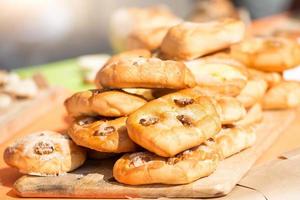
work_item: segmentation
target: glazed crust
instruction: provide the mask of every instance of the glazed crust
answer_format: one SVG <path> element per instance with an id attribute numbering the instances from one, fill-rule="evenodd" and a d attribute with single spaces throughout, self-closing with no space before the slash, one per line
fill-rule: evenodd
<path id="1" fill-rule="evenodd" d="M 33 175 L 44 176 L 50 176 L 61 175 L 65 173 L 73 170 L 77 168 L 82 165 L 85 161 L 86 157 L 86 153 L 84 149 L 76 145 L 67 135 L 63 135 L 55 132 L 49 131 L 42 131 L 40 132 L 34 133 L 26 136 L 18 140 L 7 148 L 4 153 L 4 159 L 6 163 L 10 166 L 18 168 L 20 172 L 27 174 Z"/>
<path id="2" fill-rule="evenodd" d="M 98 72 L 96 80 L 98 82 L 104 87 L 111 88 L 162 88 L 181 89 L 191 87 L 195 85 L 195 81 L 193 76 L 189 70 L 182 62 L 172 61 L 164 61 L 157 58 L 134 58 L 128 59 L 121 59 L 117 61 L 110 64 L 100 71 Z"/>
<path id="3" fill-rule="evenodd" d="M 89 91 L 80 92 L 76 93 L 70 97 L 65 101 L 65 106 L 67 111 L 69 115 L 73 117 L 88 116 L 99 116 L 97 115 L 108 117 L 115 117 L 126 116 L 133 112 L 147 102 L 144 98 L 118 90 L 87 90 Z"/>
<path id="4" fill-rule="evenodd" d="M 211 90 L 217 90 L 221 93 L 225 95 L 234 96 L 238 95 L 241 91 L 246 85 L 248 78 L 247 70 L 243 67 L 230 64 L 230 60 L 226 63 L 226 59 L 222 60 L 217 58 L 202 58 L 194 60 L 186 62 L 185 63 L 190 70 L 194 76 L 197 83 L 197 85 L 209 88 Z"/>
<path id="5" fill-rule="evenodd" d="M 202 143 L 206 140 L 211 137 L 219 131 L 221 127 L 221 121 L 213 103 L 210 97 L 202 96 L 198 94 L 194 94 L 189 92 L 179 92 L 170 94 L 154 100 L 146 104 L 128 117 L 127 126 L 129 137 L 136 143 L 148 150 L 164 157 L 171 157 L 185 150 L 198 145 Z"/>
<path id="6" fill-rule="evenodd" d="M 282 81 L 282 82 L 270 88 L 266 93 L 263 99 L 262 106 L 263 104 L 263 109 L 282 109 L 293 108 L 299 106 L 300 106 L 300 84 L 299 82 L 291 81 Z"/>
<path id="7" fill-rule="evenodd" d="M 248 108 L 252 106 L 257 103 L 259 103 L 262 101 L 263 97 L 266 92 L 268 86 L 267 82 L 263 79 L 259 78 L 254 78 L 249 80 L 244 88 L 241 92 L 236 98 L 242 103 L 244 107 Z"/>
<path id="8" fill-rule="evenodd" d="M 102 152 L 116 153 L 127 152 L 131 152 L 135 151 L 137 147 L 128 136 L 127 130 L 125 124 L 127 117 L 123 117 L 109 120 L 101 119 L 99 120 L 95 118 L 88 117 L 80 119 L 74 121 L 71 126 L 68 130 L 68 133 L 75 143 L 81 146 L 87 147 L 87 148 Z"/>
<path id="9" fill-rule="evenodd" d="M 126 154 L 119 159 L 115 164 L 113 170 L 113 176 L 118 182 L 131 185 L 139 185 L 159 183 L 166 184 L 185 184 L 190 183 L 198 179 L 209 175 L 214 172 L 220 159 L 218 150 L 214 145 L 210 144 L 210 145 L 203 144 L 201 145 L 185 151 L 179 154 L 174 157 L 168 158 L 161 157 L 149 152 L 141 152 L 130 154 Z"/>
<path id="10" fill-rule="evenodd" d="M 252 38 L 244 41 L 231 47 L 231 55 L 235 58 L 239 60 L 243 63 L 248 67 L 267 72 L 281 72 L 288 69 L 295 67 L 300 64 L 300 46 L 292 40 L 285 38 L 276 38 L 272 37 L 264 38 L 260 38 Z"/>
<path id="11" fill-rule="evenodd" d="M 223 158 L 226 158 L 243 150 L 247 148 L 252 146 L 255 142 L 256 138 L 256 135 L 253 127 L 250 126 L 246 127 L 236 126 L 238 127 L 228 128 L 223 128 L 214 138 L 215 141 L 217 145 L 222 153 Z"/>
<path id="12" fill-rule="evenodd" d="M 212 53 L 217 51 L 228 47 L 232 44 L 240 41 L 244 38 L 245 26 L 242 21 L 231 19 L 223 19 L 225 20 L 214 21 L 202 23 L 185 22 L 171 28 L 169 30 L 162 43 L 161 48 L 162 57 L 169 59 L 182 60 L 189 60 L 197 58 L 207 54 Z"/>

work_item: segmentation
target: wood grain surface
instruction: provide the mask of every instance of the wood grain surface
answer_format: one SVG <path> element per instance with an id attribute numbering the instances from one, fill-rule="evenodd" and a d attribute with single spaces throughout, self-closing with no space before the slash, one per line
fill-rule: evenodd
<path id="1" fill-rule="evenodd" d="M 113 179 L 111 170 L 113 165 L 114 160 L 91 161 L 87 162 L 84 166 L 77 170 L 64 176 L 56 177 L 46 177 L 24 176 L 17 181 L 14 186 L 14 190 L 19 196 L 26 197 L 56 197 L 111 198 L 126 198 L 139 197 L 148 198 L 171 197 L 212 197 L 223 196 L 229 193 L 239 181 L 247 172 L 259 157 L 291 123 L 295 117 L 295 110 L 286 110 L 284 111 L 269 111 L 264 113 L 264 118 L 263 122 L 257 129 L 257 140 L 254 146 L 221 162 L 216 171 L 211 175 L 207 177 L 190 184 L 174 186 L 164 185 L 128 186 L 118 183 Z"/>

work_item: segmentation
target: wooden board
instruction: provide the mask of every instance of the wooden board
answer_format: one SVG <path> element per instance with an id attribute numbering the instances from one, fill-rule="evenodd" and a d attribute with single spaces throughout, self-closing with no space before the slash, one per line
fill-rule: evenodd
<path id="1" fill-rule="evenodd" d="M 24 176 L 17 180 L 14 186 L 14 190 L 16 194 L 22 197 L 54 197 L 99 198 L 120 198 L 141 197 L 148 198 L 171 197 L 212 197 L 223 196 L 229 193 L 239 181 L 247 172 L 259 157 L 289 125 L 295 117 L 295 111 L 291 110 L 273 111 L 265 112 L 263 123 L 257 129 L 257 140 L 254 146 L 221 162 L 216 171 L 208 177 L 199 180 L 191 184 L 174 186 L 164 185 L 128 186 L 117 183 L 112 177 L 112 170 L 113 160 L 89 161 L 82 167 L 75 171 L 66 175 L 58 177 L 46 177 Z"/>
<path id="2" fill-rule="evenodd" d="M 59 88 L 51 88 L 45 89 L 40 91 L 38 95 L 33 99 L 29 99 L 19 100 L 11 105 L 8 109 L 0 111 L 0 144 L 4 143 L 9 137 L 15 133 L 31 123 L 36 119 L 42 115 L 50 111 L 52 107 L 58 104 L 58 103 L 62 103 L 65 98 L 67 93 L 65 89 Z"/>

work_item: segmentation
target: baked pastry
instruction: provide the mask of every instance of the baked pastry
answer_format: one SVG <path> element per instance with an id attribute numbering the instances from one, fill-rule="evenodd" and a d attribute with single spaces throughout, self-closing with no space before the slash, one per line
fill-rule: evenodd
<path id="1" fill-rule="evenodd" d="M 198 179 L 209 175 L 214 172 L 219 162 L 220 158 L 218 150 L 214 144 L 202 144 L 201 145 L 185 151 L 179 154 L 174 157 L 168 158 L 161 157 L 149 152 L 139 152 L 131 154 L 126 154 L 119 159 L 115 164 L 113 170 L 113 176 L 118 182 L 133 185 L 138 185 L 159 183 L 166 184 L 185 184 L 190 183 Z"/>
<path id="2" fill-rule="evenodd" d="M 86 157 L 86 153 L 84 149 L 78 146 L 66 135 L 61 134 L 56 132 L 48 131 L 41 131 L 26 136 L 20 139 L 16 140 L 13 144 L 6 148 L 4 155 L 4 159 L 6 163 L 10 166 L 18 168 L 20 172 L 27 174 L 33 175 L 44 176 L 50 176 L 61 175 L 65 173 L 73 170 L 81 166 L 85 161 Z"/>
<path id="3" fill-rule="evenodd" d="M 133 113 L 129 116 L 126 124 L 127 126 L 129 137 L 136 143 L 148 150 L 158 155 L 165 157 L 171 157 L 185 150 L 193 147 L 199 145 L 219 131 L 221 127 L 221 121 L 213 103 L 210 97 L 208 97 L 180 91 L 181 92 L 172 93 L 149 102 Z"/>
<path id="4" fill-rule="evenodd" d="M 250 38 L 238 44 L 231 46 L 231 55 L 235 58 L 239 60 L 243 63 L 248 67 L 267 72 L 281 72 L 288 69 L 295 67 L 300 64 L 300 46 L 292 40 L 286 38 L 264 37 L 257 37 L 253 38 Z"/>
<path id="5" fill-rule="evenodd" d="M 105 54 L 96 54 L 94 55 L 88 55 L 80 56 L 77 60 L 77 62 L 79 66 L 79 68 L 83 77 L 83 80 L 87 83 L 94 83 L 95 78 L 97 73 L 104 65 L 110 57 L 109 55 Z"/>
<path id="6" fill-rule="evenodd" d="M 117 54 L 113 56 L 109 59 L 107 61 L 102 68 L 96 71 L 93 82 L 96 82 L 96 87 L 100 89 L 103 88 L 99 82 L 99 80 L 95 80 L 97 73 L 105 67 L 112 63 L 117 62 L 121 59 L 126 58 L 134 58 L 139 57 L 150 58 L 151 56 L 151 52 L 149 50 L 145 49 L 135 49 L 131 50 L 125 51 L 124 52 Z"/>
<path id="7" fill-rule="evenodd" d="M 229 18 L 227 17 L 235 18 L 239 18 L 239 14 L 232 1 L 230 0 L 202 0 L 196 2 L 196 7 L 192 15 L 191 20 L 192 21 L 198 22 L 209 21 L 218 19 Z"/>
<path id="8" fill-rule="evenodd" d="M 217 106 L 216 104 L 217 111 L 219 114 L 221 121 L 222 124 L 231 124 L 240 120 L 245 117 L 246 113 L 246 111 L 244 107 L 240 101 L 233 97 L 223 96 L 219 96 L 221 97 L 214 97 L 216 98 Z"/>
<path id="9" fill-rule="evenodd" d="M 202 95 L 211 97 L 211 99 L 213 103 L 220 118 L 222 124 L 231 124 L 242 119 L 246 115 L 246 111 L 244 107 L 239 100 L 238 100 L 234 97 L 224 95 L 218 91 L 214 90 L 210 90 L 210 88 L 197 86 L 197 87 L 192 88 L 183 90 L 180 92 L 189 94 L 191 93 L 195 95 Z"/>
<path id="10" fill-rule="evenodd" d="M 97 115 L 108 117 L 115 117 L 126 116 L 133 112 L 140 107 L 146 103 L 147 101 L 141 97 L 121 91 L 115 90 L 103 90 L 97 89 L 95 90 L 90 90 L 76 93 L 67 99 L 64 104 L 69 115 L 73 117 L 88 116 L 99 116 Z"/>
<path id="11" fill-rule="evenodd" d="M 263 79 L 259 78 L 253 78 L 248 81 L 246 85 L 241 92 L 236 98 L 242 103 L 244 107 L 248 108 L 252 106 L 257 103 L 260 103 L 266 91 L 268 86 L 267 82 Z"/>
<path id="12" fill-rule="evenodd" d="M 267 82 L 268 88 L 274 86 L 279 83 L 283 80 L 282 74 L 281 74 L 277 72 L 265 72 L 254 69 L 249 68 L 248 70 L 250 79 L 257 79 L 257 78 L 265 80 Z"/>
<path id="13" fill-rule="evenodd" d="M 165 36 L 170 28 L 170 26 L 161 26 L 159 27 L 149 28 L 138 30 L 134 32 L 131 33 L 128 38 L 128 49 L 144 48 L 152 51 L 158 48 L 161 44 Z"/>
<path id="14" fill-rule="evenodd" d="M 68 133 L 75 143 L 81 146 L 87 147 L 87 148 L 102 152 L 115 153 L 128 152 L 132 152 L 136 150 L 137 146 L 131 140 L 128 136 L 126 125 L 126 121 L 127 117 L 123 117 L 114 119 L 103 119 L 105 118 L 100 119 L 89 117 L 85 117 L 76 120 L 73 122 L 68 130 Z"/>
<path id="15" fill-rule="evenodd" d="M 216 135 L 215 135 L 214 139 L 217 145 L 222 153 L 223 158 L 226 158 L 243 150 L 247 148 L 252 146 L 255 142 L 256 138 L 256 135 L 253 127 L 249 126 L 247 127 L 235 126 L 237 127 L 224 128 Z"/>
<path id="16" fill-rule="evenodd" d="M 264 96 L 262 103 L 263 107 L 263 109 L 282 109 L 293 108 L 299 106 L 300 106 L 300 83 L 295 81 L 283 81 L 278 84 L 272 87 L 268 90 Z"/>
<path id="17" fill-rule="evenodd" d="M 104 87 L 111 88 L 162 88 L 181 89 L 195 86 L 195 81 L 193 76 L 189 70 L 182 62 L 172 61 L 170 60 L 164 61 L 157 58 L 127 58 L 125 59 L 121 59 L 117 62 L 114 62 L 108 65 L 104 68 L 97 74 L 96 83 Z"/>
<path id="18" fill-rule="evenodd" d="M 155 99 L 155 97 L 153 95 L 153 89 L 139 88 L 122 88 L 122 90 L 128 93 L 143 97 L 145 99 L 148 101 Z"/>
<path id="19" fill-rule="evenodd" d="M 288 38 L 293 40 L 299 44 L 300 44 L 300 32 L 298 28 L 296 26 L 295 29 L 293 29 L 287 30 L 289 29 L 283 30 L 285 29 L 281 30 L 278 30 L 274 31 L 273 35 L 279 37 L 283 37 Z"/>
<path id="20" fill-rule="evenodd" d="M 113 47 L 116 52 L 120 52 L 135 48 L 148 48 L 149 50 L 153 50 L 159 47 L 163 38 L 167 31 L 167 28 L 175 25 L 183 21 L 173 14 L 167 7 L 161 6 L 151 6 L 153 7 L 141 8 L 125 8 L 119 9 L 113 13 L 110 22 L 110 36 L 111 42 Z M 143 38 L 144 33 L 142 32 L 146 32 L 147 37 Z M 132 37 L 137 39 L 133 40 L 132 41 Z"/>
<path id="21" fill-rule="evenodd" d="M 124 51 L 124 52 L 117 54 L 113 56 L 106 62 L 105 66 L 106 66 L 112 63 L 117 62 L 121 59 L 128 58 L 134 58 L 138 57 L 149 58 L 151 57 L 151 52 L 149 50 L 145 49 L 134 49 L 132 50 Z"/>
<path id="22" fill-rule="evenodd" d="M 245 86 L 247 82 L 248 76 L 247 72 L 244 68 L 235 66 L 236 65 L 231 65 L 226 63 L 222 63 L 221 61 L 216 58 L 207 58 L 209 59 L 203 58 L 205 59 L 198 59 L 186 62 L 185 63 L 192 73 L 196 79 L 197 85 L 207 87 L 211 90 L 218 90 L 222 94 L 232 96 L 238 95 Z"/>
<path id="23" fill-rule="evenodd" d="M 163 57 L 168 59 L 183 60 L 189 60 L 193 59 L 224 49 L 228 47 L 232 44 L 236 43 L 242 40 L 244 36 L 245 30 L 245 26 L 242 21 L 237 20 L 233 19 L 224 19 L 215 21 L 200 23 L 185 22 L 170 28 L 161 45 L 160 49 Z"/>
<path id="24" fill-rule="evenodd" d="M 247 112 L 244 118 L 238 121 L 233 123 L 233 125 L 238 126 L 243 126 L 256 125 L 260 123 L 263 119 L 263 113 L 261 105 L 258 103 L 256 103 L 256 104 L 247 109 Z"/>
<path id="25" fill-rule="evenodd" d="M 87 157 L 91 159 L 98 160 L 100 160 L 108 158 L 114 157 L 120 154 L 116 153 L 114 153 L 100 152 L 92 149 L 88 149 L 87 152 Z"/>

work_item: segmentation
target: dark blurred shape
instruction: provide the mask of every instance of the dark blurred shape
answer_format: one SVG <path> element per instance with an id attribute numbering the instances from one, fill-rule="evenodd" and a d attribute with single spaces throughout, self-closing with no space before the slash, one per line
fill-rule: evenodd
<path id="1" fill-rule="evenodd" d="M 264 17 L 271 15 L 277 14 L 288 10 L 292 2 L 292 0 L 234 0 L 234 3 L 238 6 L 242 7 L 246 7 L 250 12 L 252 18 L 254 19 Z"/>

